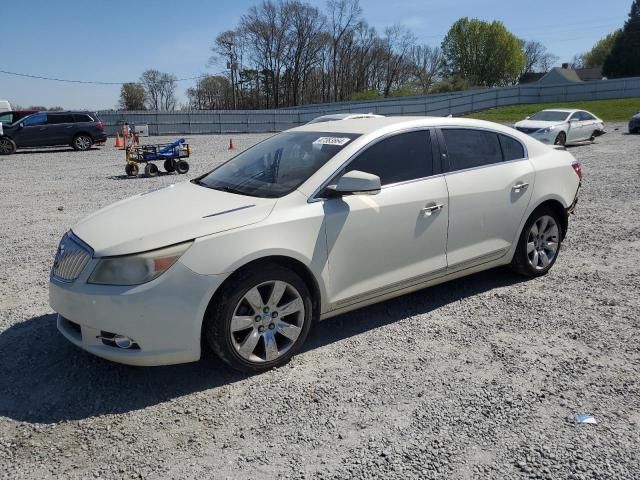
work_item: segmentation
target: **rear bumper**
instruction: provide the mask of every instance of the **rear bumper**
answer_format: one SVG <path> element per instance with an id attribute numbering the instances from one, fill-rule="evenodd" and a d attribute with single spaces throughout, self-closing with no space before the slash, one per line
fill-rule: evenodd
<path id="1" fill-rule="evenodd" d="M 105 143 L 107 139 L 107 135 L 103 133 L 104 134 L 98 134 L 93 136 L 93 142 L 97 144 L 98 143 Z"/>

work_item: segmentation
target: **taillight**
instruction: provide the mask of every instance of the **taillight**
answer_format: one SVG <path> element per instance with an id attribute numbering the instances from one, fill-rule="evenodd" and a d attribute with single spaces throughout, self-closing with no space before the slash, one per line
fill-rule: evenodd
<path id="1" fill-rule="evenodd" d="M 575 161 L 572 165 L 572 167 L 579 178 L 580 179 L 582 179 L 582 175 L 583 176 L 581 167 L 580 163 L 576 162 Z"/>
<path id="2" fill-rule="evenodd" d="M 103 130 L 104 129 L 104 125 L 102 121 L 99 121 L 96 126 L 99 130 Z"/>

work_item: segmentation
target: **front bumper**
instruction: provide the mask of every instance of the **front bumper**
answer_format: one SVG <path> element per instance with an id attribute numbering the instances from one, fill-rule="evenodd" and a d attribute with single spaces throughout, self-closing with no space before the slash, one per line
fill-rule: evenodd
<path id="1" fill-rule="evenodd" d="M 49 303 L 58 315 L 58 330 L 73 344 L 97 356 L 120 363 L 142 366 L 164 365 L 197 361 L 200 357 L 201 328 L 206 308 L 213 294 L 227 275 L 200 275 L 178 262 L 162 275 L 149 283 L 131 287 L 86 284 L 86 280 L 93 269 L 97 260 L 90 261 L 78 279 L 71 283 L 62 282 L 51 277 L 49 288 Z M 124 349 L 102 339 L 105 333 L 123 335 L 133 339 L 139 348 L 133 349 Z"/>

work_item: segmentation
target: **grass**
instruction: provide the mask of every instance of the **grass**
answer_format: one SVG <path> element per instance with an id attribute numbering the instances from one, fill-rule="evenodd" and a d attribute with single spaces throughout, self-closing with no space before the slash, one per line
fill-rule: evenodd
<path id="1" fill-rule="evenodd" d="M 484 111 L 466 115 L 466 117 L 479 119 L 502 123 L 513 123 L 522 120 L 526 117 L 541 110 L 556 108 L 566 108 L 588 110 L 605 121 L 611 121 L 626 122 L 634 115 L 640 112 L 640 97 L 632 98 L 608 100 L 584 101 L 557 103 L 525 104 L 495 108 Z"/>

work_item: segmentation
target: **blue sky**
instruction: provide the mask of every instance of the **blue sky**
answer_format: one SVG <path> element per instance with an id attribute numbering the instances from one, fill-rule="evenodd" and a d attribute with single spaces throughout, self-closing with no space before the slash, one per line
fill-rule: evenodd
<path id="1" fill-rule="evenodd" d="M 3 0 L 0 10 L 3 44 L 0 60 L 0 70 L 4 70 L 60 78 L 119 82 L 136 81 L 145 69 L 152 68 L 173 73 L 180 78 L 222 71 L 222 66 L 208 66 L 211 44 L 219 32 L 236 27 L 241 15 L 259 0 L 208 1 L 202 0 L 140 0 L 130 1 L 31 0 L 27 1 Z M 563 61 L 569 61 L 574 54 L 588 50 L 598 39 L 624 24 L 632 0 L 534 0 L 458 0 L 442 1 L 420 0 L 360 0 L 365 19 L 379 30 L 394 23 L 405 24 L 424 43 L 438 46 L 451 24 L 461 16 L 501 21 L 520 38 L 541 41 Z M 0 97 L 24 106 L 37 105 L 95 109 L 114 108 L 118 99 L 119 87 L 69 84 L 14 77 L 0 73 Z M 180 82 L 178 87 L 179 99 L 184 102 L 184 91 L 193 82 Z M 322 8 L 325 2 L 310 2 Z"/>

